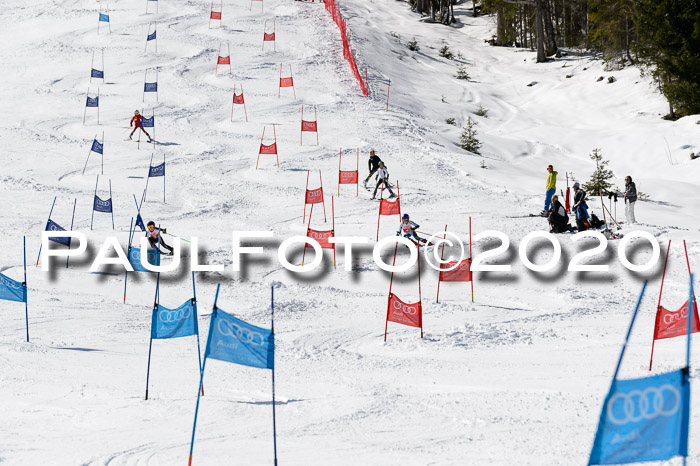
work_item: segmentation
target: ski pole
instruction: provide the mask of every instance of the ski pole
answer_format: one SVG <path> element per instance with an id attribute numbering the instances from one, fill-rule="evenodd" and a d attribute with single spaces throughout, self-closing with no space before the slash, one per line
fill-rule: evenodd
<path id="1" fill-rule="evenodd" d="M 192 243 L 188 240 L 180 237 L 179 236 L 164 232 L 163 234 L 165 234 L 174 237 L 179 238 L 179 239 L 188 243 Z"/>

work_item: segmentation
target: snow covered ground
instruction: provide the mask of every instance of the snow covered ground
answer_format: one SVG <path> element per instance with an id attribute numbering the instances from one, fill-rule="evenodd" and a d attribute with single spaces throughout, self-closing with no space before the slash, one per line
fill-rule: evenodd
<path id="1" fill-rule="evenodd" d="M 493 19 L 470 17 L 467 4 L 458 6 L 459 28 L 425 24 L 400 2 L 347 0 L 342 3 L 360 68 L 368 67 L 370 98 L 363 97 L 343 57 L 338 31 L 322 4 L 269 0 L 250 9 L 247 1 L 224 2 L 222 29 L 208 29 L 209 2 L 161 2 L 158 14 L 145 14 L 145 0 L 109 3 L 112 34 L 97 34 L 98 3 L 84 0 L 23 2 L 8 0 L 0 17 L 2 74 L 0 132 L 0 227 L 4 240 L 0 271 L 20 280 L 22 235 L 27 235 L 31 343 L 24 342 L 24 315 L 20 304 L 1 301 L 0 350 L 0 462 L 4 464 L 184 465 L 188 452 L 198 380 L 195 338 L 154 341 L 149 401 L 143 399 L 155 276 L 130 273 L 127 304 L 122 303 L 123 275 L 89 274 L 87 259 L 47 274 L 33 266 L 51 202 L 58 195 L 52 219 L 68 228 L 74 199 L 78 199 L 74 228 L 87 233 L 94 252 L 112 231 L 108 214 L 95 214 L 95 230 L 90 231 L 91 204 L 100 159 L 93 153 L 84 176 L 81 172 L 93 137 L 105 133 L 105 166 L 98 193 L 103 199 L 111 178 L 118 238 L 125 246 L 135 201 L 142 191 L 153 148 L 125 140 L 133 109 L 156 110 L 156 160 L 167 160 L 167 204 L 162 204 L 160 178 L 152 179 L 143 214 L 183 238 L 198 236 L 210 262 L 229 264 L 232 230 L 274 230 L 263 258 L 249 261 L 245 273 L 203 273 L 196 276 L 201 332 L 205 336 L 216 285 L 223 284 L 218 306 L 258 326 L 269 327 L 269 285 L 276 280 L 276 355 L 278 447 L 281 464 L 582 464 L 587 460 L 601 406 L 642 280 L 651 280 L 622 368 L 623 378 L 646 375 L 665 244 L 673 240 L 663 302 L 672 309 L 687 300 L 687 272 L 680 240 L 687 239 L 691 265 L 698 268 L 700 244 L 697 184 L 700 163 L 687 157 L 700 149 L 697 117 L 664 122 L 665 101 L 635 69 L 607 73 L 599 62 L 573 56 L 537 66 L 532 51 L 489 47 Z M 512 273 L 478 273 L 473 304 L 466 284 L 441 284 L 441 303 L 435 304 L 437 272 L 423 268 L 424 340 L 416 329 L 390 324 L 388 342 L 382 341 L 389 277 L 376 267 L 366 247 L 348 273 L 340 251 L 336 270 L 326 250 L 322 270 L 304 276 L 285 271 L 276 261 L 276 245 L 288 236 L 306 233 L 301 217 L 307 169 L 314 189 L 321 169 L 329 216 L 331 194 L 337 193 L 338 148 L 344 148 L 343 169 L 353 168 L 355 147 L 361 148 L 360 175 L 365 176 L 367 150 L 374 146 L 400 184 L 402 208 L 428 233 L 448 229 L 467 238 L 469 215 L 475 232 L 500 229 L 512 243 L 500 262 L 514 264 Z M 566 264 L 580 247 L 562 235 L 563 265 L 545 274 L 530 272 L 518 261 L 518 243 L 526 233 L 547 228 L 544 219 L 522 217 L 542 209 L 547 164 L 558 170 L 560 188 L 565 170 L 585 181 L 594 168 L 587 154 L 600 147 L 621 188 L 628 173 L 650 200 L 637 204 L 638 229 L 651 232 L 662 243 L 662 259 L 650 274 L 631 274 L 618 263 L 614 240 L 600 259 L 610 264 L 610 273 L 567 272 Z M 213 361 L 207 364 L 194 456 L 195 464 L 269 464 L 273 455 L 269 372 Z M 358 197 L 345 185 L 335 203 L 337 235 L 375 237 L 378 205 L 362 187 Z M 89 108 L 86 126 L 81 121 L 88 86 L 92 51 L 105 48 L 105 82 L 100 88 L 100 126 Z M 161 277 L 161 304 L 173 308 L 191 296 L 190 275 L 186 269 Z M 451 116 L 462 126 L 469 115 L 477 121 L 483 156 L 474 156 L 455 146 L 461 129 L 444 123 Z M 681 366 L 683 338 L 656 344 L 654 374 Z M 320 145 L 298 143 L 301 104 L 318 106 Z M 262 126 L 276 124 L 281 168 L 265 155 L 254 169 Z M 250 122 L 229 121 L 233 84 L 243 84 Z M 141 100 L 144 70 L 159 67 L 159 99 Z M 395 279 L 394 292 L 408 302 L 418 298 L 415 272 Z M 217 49 L 230 43 L 233 74 L 214 76 Z M 277 52 L 261 51 L 264 20 L 277 20 Z M 287 88 L 277 96 L 280 63 L 293 66 L 297 100 Z M 157 21 L 158 53 L 143 50 L 151 21 Z M 690 463 L 699 459 L 697 417 L 691 419 Z M 464 59 L 447 60 L 437 55 L 443 40 Z M 552 249 L 531 247 L 531 259 L 546 262 Z M 396 218 L 382 220 L 380 235 L 393 235 Z M 472 80 L 456 80 L 457 63 L 464 63 Z M 694 382 L 691 414 L 700 411 L 698 387 Z M 385 113 L 386 81 L 391 78 L 390 109 Z M 311 228 L 326 229 L 316 208 Z M 472 114 L 481 103 L 489 111 L 486 119 Z M 650 251 L 640 248 L 634 260 L 644 263 Z M 420 49 L 412 53 L 405 44 L 415 36 Z M 616 83 L 595 81 L 614 74 Z"/>

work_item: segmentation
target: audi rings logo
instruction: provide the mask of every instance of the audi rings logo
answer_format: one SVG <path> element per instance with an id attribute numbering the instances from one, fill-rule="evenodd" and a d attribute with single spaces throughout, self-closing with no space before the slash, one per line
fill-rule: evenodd
<path id="1" fill-rule="evenodd" d="M 331 235 L 331 233 L 319 233 L 311 232 L 310 235 L 311 238 L 319 240 L 324 240 L 328 239 Z"/>
<path id="2" fill-rule="evenodd" d="M 107 207 L 111 205 L 111 200 L 107 200 L 105 201 L 98 198 L 96 201 L 97 205 Z"/>
<path id="3" fill-rule="evenodd" d="M 159 313 L 159 318 L 162 322 L 169 323 L 174 323 L 190 317 L 191 313 L 191 309 L 188 305 L 186 308 L 173 310 L 161 310 Z"/>
<path id="4" fill-rule="evenodd" d="M 663 318 L 664 323 L 668 325 L 672 324 L 680 320 L 680 319 L 687 318 L 688 314 L 688 307 L 686 306 L 678 312 L 666 314 Z"/>
<path id="5" fill-rule="evenodd" d="M 417 308 L 413 306 L 408 305 L 398 301 L 394 301 L 393 304 L 394 309 L 399 311 L 405 314 L 411 315 L 415 315 L 417 312 Z"/>
<path id="6" fill-rule="evenodd" d="M 258 346 L 262 346 L 264 343 L 264 338 L 262 334 L 246 328 L 242 328 L 233 322 L 227 322 L 221 319 L 218 324 L 218 331 L 224 336 L 234 337 L 243 342 Z"/>
<path id="7" fill-rule="evenodd" d="M 48 226 L 47 230 L 52 231 L 65 231 L 57 225 L 56 224 L 52 224 Z"/>
<path id="8" fill-rule="evenodd" d="M 307 191 L 307 195 L 311 198 L 317 198 L 322 195 L 321 194 L 320 188 L 319 190 Z"/>
<path id="9" fill-rule="evenodd" d="M 4 276 L 0 275 L 0 285 L 2 285 L 8 288 L 15 289 L 20 289 L 22 288 L 22 284 L 13 280 L 4 277 Z"/>
<path id="10" fill-rule="evenodd" d="M 625 425 L 629 423 L 634 423 L 644 420 L 651 420 L 661 416 L 669 417 L 677 413 L 681 404 L 681 395 L 677 388 L 670 384 L 666 384 L 659 387 L 650 387 L 643 390 L 633 390 L 627 393 L 617 393 L 610 399 L 607 410 L 608 417 L 615 425 Z M 614 412 L 614 406 L 622 404 L 622 411 Z M 666 399 L 664 394 L 669 394 Z"/>

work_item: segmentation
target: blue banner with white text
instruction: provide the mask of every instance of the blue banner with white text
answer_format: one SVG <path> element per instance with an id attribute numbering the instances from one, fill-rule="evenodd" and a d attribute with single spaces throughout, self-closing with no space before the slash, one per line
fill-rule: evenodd
<path id="1" fill-rule="evenodd" d="M 159 305 L 153 310 L 151 333 L 151 338 L 158 339 L 162 339 L 175 338 L 189 336 L 198 334 L 198 329 L 196 307 L 196 301 L 193 298 L 175 309 L 169 309 Z"/>
<path id="2" fill-rule="evenodd" d="M 151 166 L 149 172 L 149 177 L 156 177 L 165 176 L 165 162 L 164 162 L 159 165 L 155 166 Z"/>
<path id="3" fill-rule="evenodd" d="M 274 369 L 274 336 L 270 330 L 251 325 L 215 307 L 211 319 L 209 337 L 205 353 L 206 357 L 253 367 L 270 369 Z"/>
<path id="4" fill-rule="evenodd" d="M 96 195 L 94 197 L 94 203 L 93 210 L 99 212 L 112 213 L 112 199 L 103 200 Z"/>
<path id="5" fill-rule="evenodd" d="M 101 154 L 103 154 L 103 144 L 98 142 L 96 139 L 93 142 L 91 149 L 91 151 Z"/>
<path id="6" fill-rule="evenodd" d="M 99 97 L 90 98 L 88 95 L 86 103 L 86 107 L 98 107 L 99 105 Z"/>
<path id="7" fill-rule="evenodd" d="M 23 283 L 13 280 L 1 273 L 0 274 L 0 300 L 6 300 L 20 302 L 27 302 L 27 294 L 26 287 Z"/>
<path id="8" fill-rule="evenodd" d="M 152 272 L 145 268 L 142 263 L 142 258 L 141 249 L 132 247 L 128 251 L 128 258 L 130 263 L 135 271 L 140 272 Z M 160 256 L 156 250 L 152 249 L 147 249 L 147 262 L 152 265 L 156 266 L 160 266 Z"/>
<path id="9" fill-rule="evenodd" d="M 620 464 L 653 461 L 664 461 L 676 456 L 687 456 L 690 396 L 688 372 L 687 368 L 656 376 L 627 380 L 614 380 L 603 406 L 589 464 L 593 465 Z"/>
<path id="10" fill-rule="evenodd" d="M 53 220 L 49 219 L 46 226 L 45 231 L 67 231 L 55 222 Z M 49 237 L 49 240 L 63 245 L 70 246 L 71 241 L 71 237 Z"/>

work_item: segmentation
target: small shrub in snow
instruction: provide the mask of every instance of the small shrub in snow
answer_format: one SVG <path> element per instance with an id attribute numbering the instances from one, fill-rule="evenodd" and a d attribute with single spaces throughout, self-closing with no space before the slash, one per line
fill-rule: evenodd
<path id="1" fill-rule="evenodd" d="M 464 57 L 461 51 L 458 51 L 457 54 L 457 58 L 461 60 L 465 59 L 464 58 Z"/>
<path id="2" fill-rule="evenodd" d="M 457 67 L 457 73 L 456 75 L 457 79 L 464 80 L 469 80 L 470 78 L 467 71 L 465 66 L 461 64 Z"/>
<path id="3" fill-rule="evenodd" d="M 455 118 L 448 118 L 444 121 L 448 124 L 451 125 L 456 126 L 456 122 Z"/>
<path id="4" fill-rule="evenodd" d="M 415 36 L 412 40 L 407 43 L 409 50 L 414 51 L 418 51 L 419 49 L 419 47 L 416 39 Z"/>
<path id="5" fill-rule="evenodd" d="M 486 165 L 484 159 L 482 159 L 480 164 L 480 168 L 485 169 L 488 167 Z"/>
<path id="6" fill-rule="evenodd" d="M 487 117 L 488 109 L 484 108 L 480 103 L 479 107 L 475 113 L 478 116 L 483 117 Z"/>
<path id="7" fill-rule="evenodd" d="M 466 125 L 463 129 L 462 133 L 460 137 L 460 147 L 467 151 L 477 154 L 479 154 L 479 150 L 481 147 L 481 142 L 477 138 L 477 133 L 476 129 L 477 123 L 475 122 L 469 117 Z"/>
<path id="8" fill-rule="evenodd" d="M 454 56 L 450 50 L 447 44 L 445 44 L 440 48 L 439 53 L 440 56 L 451 60 L 452 58 L 453 60 Z"/>
<path id="9" fill-rule="evenodd" d="M 447 103 L 446 98 L 446 96 L 445 95 L 441 95 L 441 102 L 443 103 Z"/>

